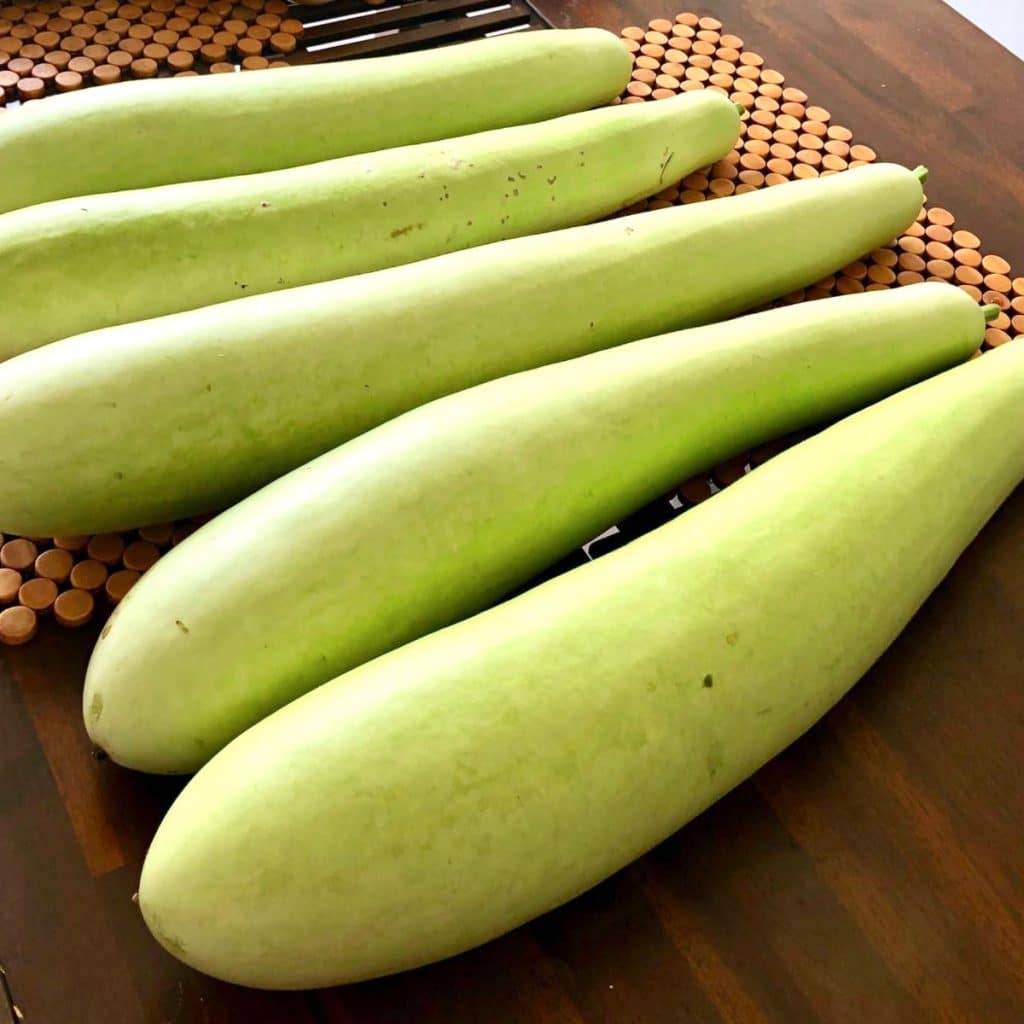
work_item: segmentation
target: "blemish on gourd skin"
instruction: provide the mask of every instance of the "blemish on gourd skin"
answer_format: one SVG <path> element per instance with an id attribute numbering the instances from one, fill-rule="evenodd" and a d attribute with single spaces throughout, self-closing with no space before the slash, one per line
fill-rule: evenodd
<path id="1" fill-rule="evenodd" d="M 714 684 L 713 676 L 710 672 L 703 677 L 702 684 L 703 688 L 712 688 Z"/>
<path id="2" fill-rule="evenodd" d="M 739 635 L 737 631 L 729 632 L 725 637 L 726 643 L 731 646 L 733 646 L 737 643 Z"/>
<path id="3" fill-rule="evenodd" d="M 157 918 L 150 911 L 149 916 L 148 924 L 153 933 L 164 946 L 178 957 L 183 959 L 187 956 L 187 951 L 183 942 L 166 932 Z"/>
<path id="4" fill-rule="evenodd" d="M 663 183 L 666 170 L 674 155 L 674 151 L 666 151 L 666 157 L 660 166 L 659 183 Z"/>
<path id="5" fill-rule="evenodd" d="M 89 721 L 94 724 L 98 722 L 102 714 L 104 704 L 102 694 L 96 692 L 89 702 L 88 717 Z"/>
<path id="6" fill-rule="evenodd" d="M 186 635 L 190 633 L 190 631 L 186 625 L 179 619 L 176 619 L 175 622 L 176 627 L 180 630 Z"/>
<path id="7" fill-rule="evenodd" d="M 723 745 L 720 740 L 713 740 L 709 746 L 706 759 L 706 763 L 709 779 L 713 780 L 718 772 L 722 767 L 724 763 L 724 750 Z"/>

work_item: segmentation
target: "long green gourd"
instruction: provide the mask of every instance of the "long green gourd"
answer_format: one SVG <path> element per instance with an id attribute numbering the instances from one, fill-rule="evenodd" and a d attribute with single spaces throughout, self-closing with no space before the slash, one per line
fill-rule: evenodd
<path id="1" fill-rule="evenodd" d="M 226 506 L 337 445 L 424 402 L 493 378 L 678 328 L 721 319 L 812 282 L 898 235 L 921 209 L 921 185 L 914 173 L 897 165 L 876 165 L 830 177 L 787 184 L 719 201 L 651 212 L 541 236 L 509 241 L 369 275 L 261 296 L 65 340 L 0 364 L 0 463 L 6 471 L 0 494 L 0 531 L 32 535 L 80 534 L 132 527 Z"/>
<path id="2" fill-rule="evenodd" d="M 253 295 L 380 269 L 490 242 L 560 228 L 599 218 L 726 154 L 736 140 L 740 124 L 737 108 L 719 93 L 684 94 L 656 104 L 611 106 L 532 124 L 258 174 L 61 200 L 11 212 L 0 217 L 0 309 L 0 357 L 13 355 L 69 335 Z M 299 309 L 289 318 L 294 331 L 300 329 Z"/>
<path id="3" fill-rule="evenodd" d="M 207 76 L 190 80 L 133 82 L 53 97 L 47 104 L 5 117 L 0 124 L 0 212 L 60 198 L 264 171 L 551 118 L 607 102 L 619 93 L 629 79 L 631 63 L 618 38 L 598 28 L 526 33 L 411 54 L 277 70 L 273 75 Z"/>
<path id="4" fill-rule="evenodd" d="M 955 286 L 936 284 L 809 303 L 643 341 L 489 382 L 409 412 L 274 482 L 206 525 L 149 571 L 118 609 L 97 644 L 88 669 L 83 704 L 90 737 L 116 761 L 129 767 L 156 772 L 194 772 L 231 739 L 294 698 L 376 656 L 483 609 L 600 531 L 699 470 L 752 445 L 856 408 L 964 359 L 981 344 L 985 321 L 981 308 Z"/>
<path id="5" fill-rule="evenodd" d="M 1024 344 L 1013 343 L 864 410 L 786 452 L 667 526 L 494 609 L 392 652 L 312 692 L 252 728 L 222 751 L 188 784 L 156 833 L 142 872 L 139 903 L 150 930 L 170 952 L 202 972 L 253 987 L 298 988 L 348 982 L 414 967 L 478 945 L 576 896 L 645 852 L 744 779 L 815 723 L 880 656 L 1024 474 Z"/>

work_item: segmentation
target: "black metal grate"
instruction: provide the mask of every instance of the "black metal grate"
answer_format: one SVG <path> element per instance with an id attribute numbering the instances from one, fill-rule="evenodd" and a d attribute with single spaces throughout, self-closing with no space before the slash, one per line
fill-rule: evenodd
<path id="1" fill-rule="evenodd" d="M 405 2 L 368 4 L 363 0 L 335 0 L 322 5 L 294 4 L 289 14 L 304 24 L 305 29 L 297 50 L 283 59 L 297 65 L 399 53 L 510 32 L 551 28 L 551 23 L 527 0 L 409 0 Z"/>

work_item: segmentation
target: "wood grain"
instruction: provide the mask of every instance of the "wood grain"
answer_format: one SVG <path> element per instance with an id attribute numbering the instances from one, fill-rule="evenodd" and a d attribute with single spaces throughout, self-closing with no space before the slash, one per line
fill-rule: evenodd
<path id="1" fill-rule="evenodd" d="M 1024 787 L 1024 492 L 1022 488 L 1004 506 L 905 632 L 844 702 L 780 757 L 646 857 L 569 905 L 480 949 L 441 964 L 371 983 L 309 993 L 260 993 L 220 984 L 182 967 L 151 940 L 132 901 L 144 847 L 181 783 L 139 776 L 92 757 L 80 723 L 80 686 L 94 630 L 60 634 L 48 623 L 36 644 L 0 656 L 0 957 L 28 1024 L 463 1024 L 691 1024 L 803 1024 L 875 1021 L 881 1024 L 1015 1024 L 1024 1019 Z M 951 209 L 991 250 L 1024 267 L 1024 143 L 1016 100 L 1024 91 L 1024 66 L 938 1 L 788 0 L 723 0 L 704 8 L 744 41 L 887 159 L 930 165 L 929 200 Z M 620 27 L 676 14 L 647 0 L 548 0 L 543 9 L 557 24 Z"/>

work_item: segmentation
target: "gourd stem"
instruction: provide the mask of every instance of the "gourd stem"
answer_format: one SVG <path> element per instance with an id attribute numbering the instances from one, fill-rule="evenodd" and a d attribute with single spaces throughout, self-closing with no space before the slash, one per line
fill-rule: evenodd
<path id="1" fill-rule="evenodd" d="M 1000 307 L 995 304 L 985 304 L 982 308 L 983 315 L 986 323 L 991 322 L 997 318 L 1001 311 Z"/>
<path id="2" fill-rule="evenodd" d="M 926 183 L 928 179 L 928 169 L 923 165 L 918 165 L 913 172 L 918 179 L 922 184 Z"/>

